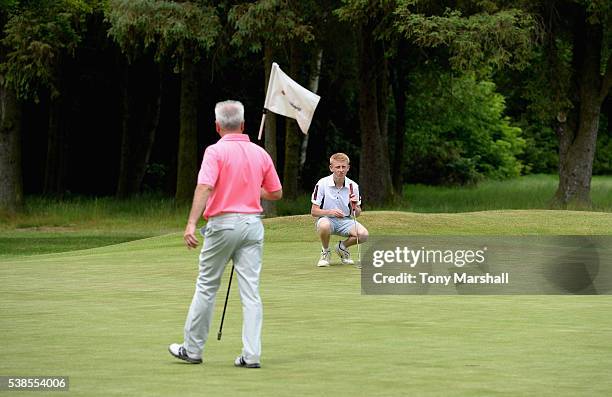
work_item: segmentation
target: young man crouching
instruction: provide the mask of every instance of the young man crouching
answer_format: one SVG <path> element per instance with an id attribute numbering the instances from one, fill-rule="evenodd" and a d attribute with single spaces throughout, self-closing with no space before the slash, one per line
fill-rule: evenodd
<path id="1" fill-rule="evenodd" d="M 316 266 L 323 267 L 329 266 L 331 257 L 329 246 L 331 234 L 348 238 L 343 241 L 339 241 L 334 247 L 343 264 L 353 264 L 348 248 L 358 242 L 363 243 L 368 239 L 368 230 L 350 216 L 358 217 L 361 213 L 361 202 L 358 184 L 346 176 L 350 168 L 350 159 L 345 153 L 336 153 L 330 157 L 330 170 L 332 174 L 319 180 L 314 189 L 311 200 L 311 215 L 317 218 L 316 229 L 322 244 L 321 256 Z"/>

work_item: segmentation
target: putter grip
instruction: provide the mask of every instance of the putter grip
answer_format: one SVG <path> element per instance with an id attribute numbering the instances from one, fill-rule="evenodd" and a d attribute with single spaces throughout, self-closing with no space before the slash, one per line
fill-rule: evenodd
<path id="1" fill-rule="evenodd" d="M 353 195 L 353 186 L 351 182 L 349 185 L 350 193 L 350 195 Z M 351 201 L 350 201 L 353 212 L 355 209 L 355 202 Z M 350 196 L 349 199 L 350 200 Z"/>

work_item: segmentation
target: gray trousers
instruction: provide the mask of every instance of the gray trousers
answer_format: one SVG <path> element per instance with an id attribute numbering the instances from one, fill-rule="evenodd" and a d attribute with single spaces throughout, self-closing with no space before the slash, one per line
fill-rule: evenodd
<path id="1" fill-rule="evenodd" d="M 204 244 L 199 257 L 199 273 L 196 283 L 195 293 L 188 314 L 184 331 L 184 347 L 191 356 L 201 357 L 208 337 L 216 296 L 225 267 L 229 260 L 233 261 L 239 288 L 243 311 L 243 322 L 242 333 L 243 349 L 242 354 L 247 363 L 259 363 L 261 354 L 261 335 L 263 312 L 259 291 L 259 282 L 262 260 L 264 229 L 259 214 L 224 214 L 209 219 L 204 232 Z"/>

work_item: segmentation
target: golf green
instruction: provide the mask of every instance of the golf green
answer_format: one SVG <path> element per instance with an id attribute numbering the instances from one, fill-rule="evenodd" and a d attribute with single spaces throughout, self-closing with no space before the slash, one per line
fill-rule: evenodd
<path id="1" fill-rule="evenodd" d="M 226 290 L 229 265 L 220 290 L 213 325 L 201 365 L 184 364 L 167 353 L 168 344 L 182 341 L 182 328 L 193 292 L 197 268 L 197 252 L 185 249 L 181 232 L 99 248 L 55 254 L 7 257 L 0 260 L 0 328 L 3 344 L 0 354 L 0 376 L 70 376 L 70 396 L 129 396 L 292 395 L 367 396 L 378 395 L 457 396 L 526 395 L 551 396 L 606 396 L 612 394 L 612 297 L 606 296 L 361 296 L 359 269 L 337 264 L 324 269 L 315 266 L 320 248 L 310 216 L 298 216 L 265 220 L 267 232 L 261 286 L 264 314 L 262 369 L 254 370 L 233 367 L 233 360 L 241 348 L 241 309 L 237 288 L 232 288 L 221 342 L 215 339 Z M 441 234 L 612 234 L 612 214 L 556 211 L 495 211 L 463 214 L 423 214 L 376 212 L 364 214 L 363 221 L 372 234 Z"/>

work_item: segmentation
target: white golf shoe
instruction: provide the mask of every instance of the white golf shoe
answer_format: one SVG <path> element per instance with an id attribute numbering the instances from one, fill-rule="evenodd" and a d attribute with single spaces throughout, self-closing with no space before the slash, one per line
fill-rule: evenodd
<path id="1" fill-rule="evenodd" d="M 338 254 L 341 260 L 342 264 L 349 265 L 353 265 L 354 261 L 351 259 L 349 251 L 346 248 L 342 242 L 338 242 L 338 243 L 335 248 L 336 253 Z"/>
<path id="2" fill-rule="evenodd" d="M 331 252 L 329 248 L 327 249 L 322 249 L 320 258 L 317 264 L 318 267 L 328 267 L 330 264 Z"/>
<path id="3" fill-rule="evenodd" d="M 168 350 L 172 356 L 192 364 L 198 364 L 202 363 L 201 357 L 198 357 L 189 355 L 183 345 L 172 343 L 168 348 Z"/>
<path id="4" fill-rule="evenodd" d="M 238 367 L 253 368 L 261 368 L 261 367 L 260 363 L 247 363 L 243 356 L 241 355 L 236 358 L 234 362 L 234 366 Z"/>

